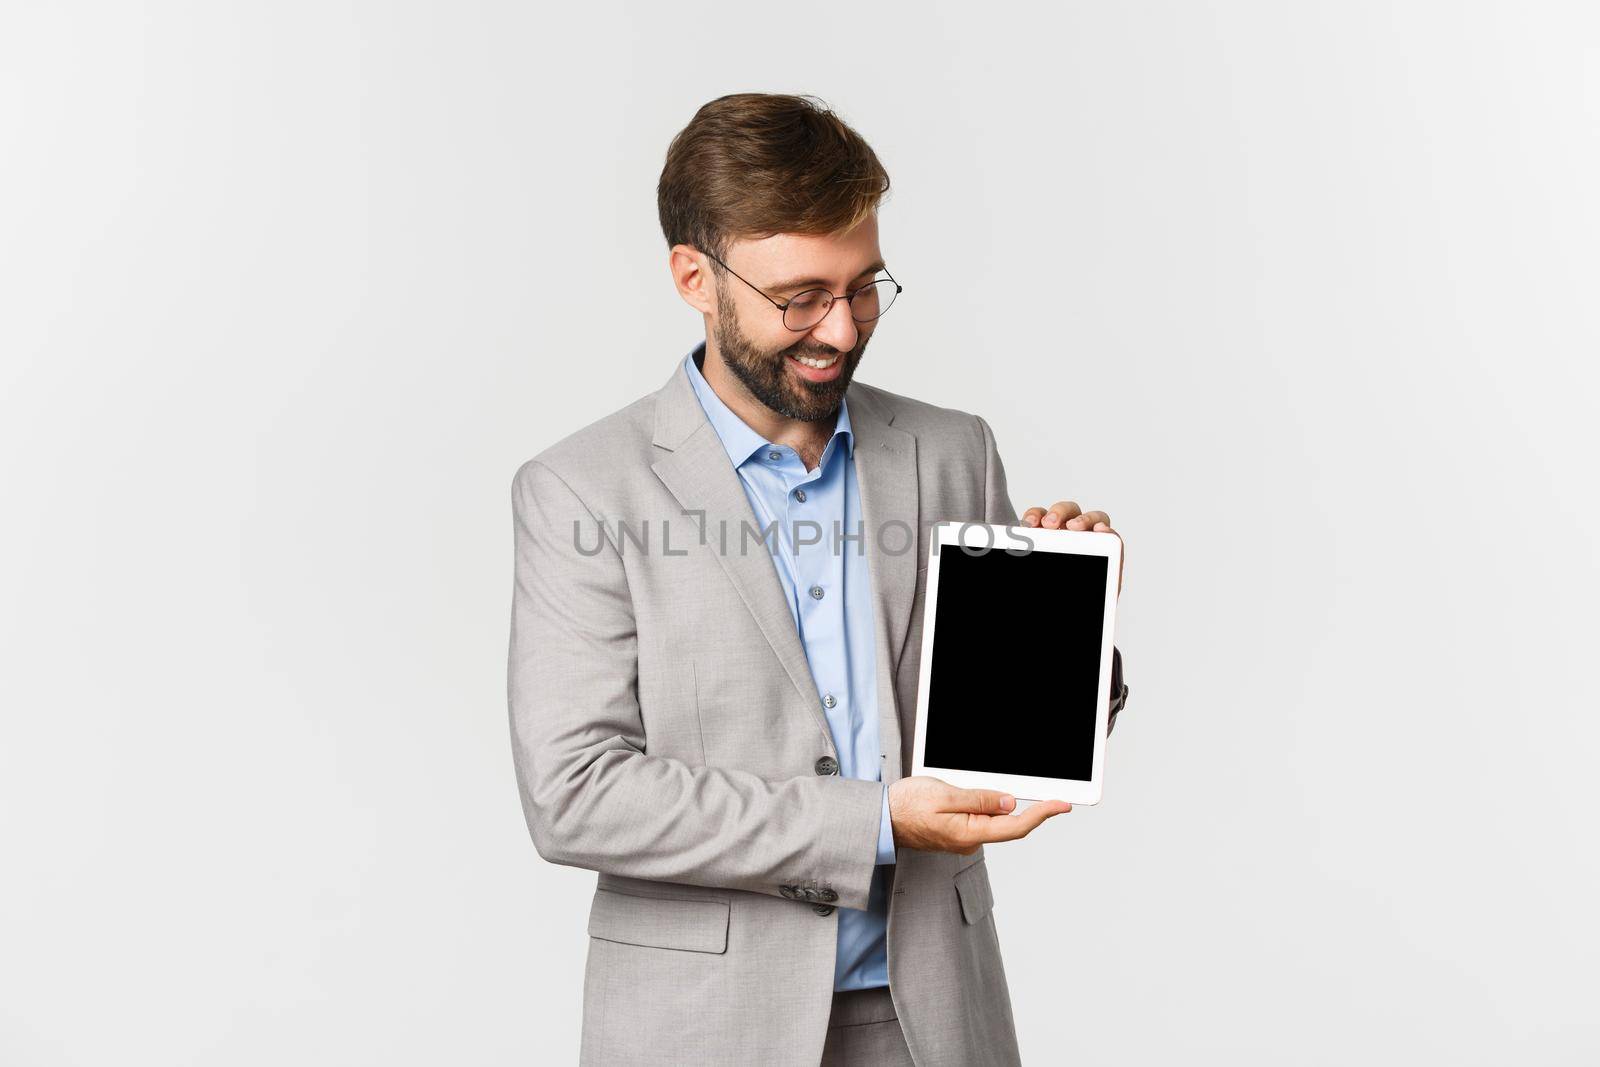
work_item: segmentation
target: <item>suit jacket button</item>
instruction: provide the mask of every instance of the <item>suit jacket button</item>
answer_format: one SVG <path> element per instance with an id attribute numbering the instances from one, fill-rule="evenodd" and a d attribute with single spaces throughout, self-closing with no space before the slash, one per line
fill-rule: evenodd
<path id="1" fill-rule="evenodd" d="M 830 888 L 823 888 L 819 890 L 817 895 L 820 900 L 828 902 L 834 902 L 838 900 L 838 895 L 836 891 Z"/>
<path id="2" fill-rule="evenodd" d="M 814 912 L 820 916 L 825 916 L 831 914 L 834 910 L 834 906 L 830 904 L 822 904 L 818 903 L 812 905 Z"/>
<path id="3" fill-rule="evenodd" d="M 815 773 L 820 776 L 839 775 L 839 764 L 834 757 L 826 755 L 816 760 L 814 767 Z"/>
<path id="4" fill-rule="evenodd" d="M 787 899 L 795 900 L 801 898 L 801 892 L 796 886 L 790 885 L 780 885 L 780 894 Z"/>

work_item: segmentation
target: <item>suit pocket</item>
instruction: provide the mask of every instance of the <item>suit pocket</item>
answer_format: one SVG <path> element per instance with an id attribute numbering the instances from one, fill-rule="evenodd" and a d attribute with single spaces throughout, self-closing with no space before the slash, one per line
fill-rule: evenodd
<path id="1" fill-rule="evenodd" d="M 640 946 L 712 953 L 726 952 L 730 909 L 728 901 L 709 898 L 675 898 L 634 895 L 597 887 L 591 908 L 587 930 L 592 938 Z"/>
<path id="2" fill-rule="evenodd" d="M 994 901 L 992 889 L 987 873 L 986 862 L 980 858 L 978 862 L 968 865 L 955 874 L 952 879 L 959 898 L 963 920 L 969 924 L 977 924 L 991 911 Z"/>

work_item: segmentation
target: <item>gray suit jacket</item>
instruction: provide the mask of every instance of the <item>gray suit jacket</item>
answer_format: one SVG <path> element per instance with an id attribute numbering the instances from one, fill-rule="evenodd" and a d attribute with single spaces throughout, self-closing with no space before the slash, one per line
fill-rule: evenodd
<path id="1" fill-rule="evenodd" d="M 866 907 L 882 804 L 879 782 L 838 777 L 821 758 L 838 756 L 772 558 L 754 533 L 758 520 L 679 363 L 663 387 L 552 445 L 520 466 L 512 482 L 515 573 L 509 656 L 509 712 L 516 777 L 532 842 L 544 860 L 599 872 L 588 920 L 581 1054 L 584 1064 L 818 1064 L 830 1015 L 838 907 Z M 847 392 L 874 604 L 883 782 L 903 777 L 911 762 L 929 526 L 940 519 L 1016 523 L 990 427 L 977 416 L 916 401 L 855 380 Z M 891 995 L 918 1064 L 1012 1064 L 1019 1056 L 983 848 L 967 856 L 901 848 L 891 872 L 887 940 Z"/>

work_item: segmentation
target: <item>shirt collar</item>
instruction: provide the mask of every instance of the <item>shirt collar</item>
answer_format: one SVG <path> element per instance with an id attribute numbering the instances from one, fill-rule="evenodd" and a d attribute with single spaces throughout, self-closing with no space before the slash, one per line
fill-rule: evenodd
<path id="1" fill-rule="evenodd" d="M 727 406 L 709 385 L 696 362 L 702 355 L 706 344 L 702 340 L 684 359 L 685 371 L 707 417 L 722 443 L 734 467 L 739 467 L 757 451 L 771 446 L 768 442 Z M 841 435 L 844 439 L 841 445 L 849 456 L 853 456 L 854 437 L 845 398 L 841 398 L 834 431 L 829 443 Z"/>

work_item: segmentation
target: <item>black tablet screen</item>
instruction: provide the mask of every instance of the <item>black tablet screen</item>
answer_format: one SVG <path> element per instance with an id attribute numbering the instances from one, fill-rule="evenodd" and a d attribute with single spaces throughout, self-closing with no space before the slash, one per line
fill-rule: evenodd
<path id="1" fill-rule="evenodd" d="M 1089 781 L 1091 777 L 1108 558 L 1039 551 L 1014 556 L 997 547 L 975 556 L 978 548 L 941 545 L 924 754 L 926 766 Z"/>

